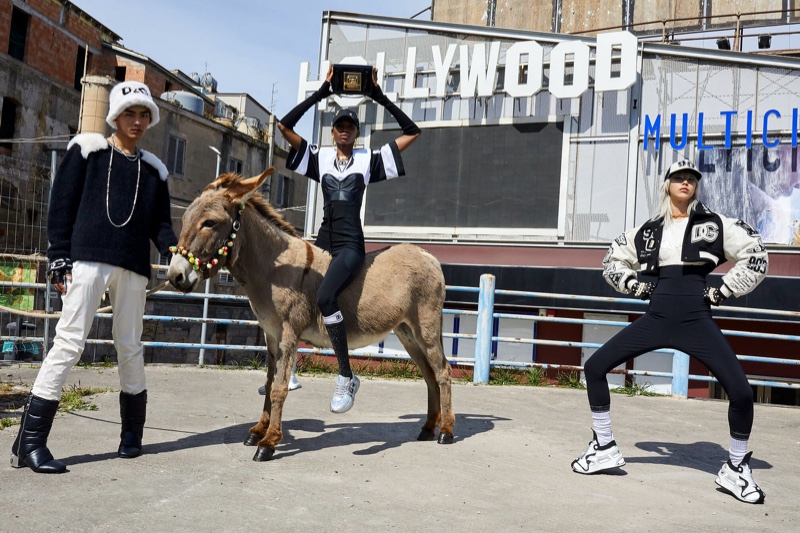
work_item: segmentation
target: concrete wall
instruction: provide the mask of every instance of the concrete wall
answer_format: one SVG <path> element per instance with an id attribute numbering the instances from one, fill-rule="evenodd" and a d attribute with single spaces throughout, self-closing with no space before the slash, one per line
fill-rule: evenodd
<path id="1" fill-rule="evenodd" d="M 46 136 L 65 136 L 77 130 L 80 94 L 71 87 L 54 81 L 35 69 L 0 52 L 0 99 L 12 99 L 17 105 L 14 138 L 25 138 L 29 139 Z M 29 162 L 46 162 L 49 166 L 49 151 L 55 148 L 61 150 L 65 150 L 65 142 L 53 142 L 49 143 L 13 143 L 11 152 L 3 154 Z"/>
<path id="2" fill-rule="evenodd" d="M 482 26 L 489 26 L 490 10 L 494 4 L 494 26 L 498 27 L 533 31 L 566 33 L 587 32 L 593 34 L 592 30 L 623 26 L 625 13 L 632 12 L 632 23 L 637 24 L 652 22 L 635 28 L 636 32 L 660 32 L 664 26 L 660 21 L 683 18 L 694 19 L 667 23 L 667 33 L 688 28 L 696 28 L 700 25 L 698 17 L 703 16 L 780 10 L 784 8 L 785 0 L 716 0 L 705 2 L 701 0 L 650 0 L 646 1 L 618 0 L 433 0 L 432 18 L 436 21 Z M 781 21 L 781 14 L 746 16 L 741 18 L 743 25 Z M 709 20 L 708 26 L 722 25 L 729 27 L 736 24 L 735 16 Z M 793 21 L 800 21 L 800 11 L 790 16 Z M 554 20 L 554 13 L 560 13 L 559 20 Z M 797 7 L 795 1 L 790 7 Z"/>
<path id="3" fill-rule="evenodd" d="M 432 0 L 432 20 L 471 25 L 486 26 L 488 18 L 487 5 L 487 0 Z M 534 2 L 528 2 L 524 1 L 518 2 L 521 6 L 530 5 Z"/>

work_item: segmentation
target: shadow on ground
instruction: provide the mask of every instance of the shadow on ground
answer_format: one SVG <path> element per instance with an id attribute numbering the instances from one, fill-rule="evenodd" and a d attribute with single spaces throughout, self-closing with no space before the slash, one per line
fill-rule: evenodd
<path id="1" fill-rule="evenodd" d="M 636 442 L 636 447 L 644 451 L 656 454 L 655 456 L 630 457 L 626 454 L 625 459 L 627 464 L 636 463 L 670 465 L 687 467 L 713 474 L 717 474 L 722 465 L 728 459 L 728 450 L 716 443 L 702 441 L 689 444 L 683 444 L 667 442 Z M 751 470 L 772 469 L 771 463 L 752 457 L 750 462 Z"/>
<path id="2" fill-rule="evenodd" d="M 415 441 L 425 420 L 425 415 L 403 415 L 398 422 L 367 423 L 352 422 L 332 424 L 316 419 L 297 419 L 283 422 L 283 440 L 278 446 L 273 461 L 303 453 L 343 446 L 361 446 L 353 455 L 372 455 Z M 143 454 L 168 453 L 186 449 L 223 444 L 230 445 L 242 444 L 254 422 L 225 427 L 203 433 L 187 433 L 180 430 L 145 427 Z M 472 436 L 492 430 L 496 422 L 510 420 L 506 418 L 479 414 L 457 414 L 455 429 L 455 444 Z M 107 453 L 78 455 L 60 459 L 68 465 L 73 465 L 117 459 L 116 449 Z M 184 435 L 172 441 L 147 444 L 148 431 L 169 431 Z M 112 423 L 80 413 L 69 414 L 103 423 Z M 425 445 L 439 446 L 435 441 Z M 253 454 L 257 448 L 252 447 Z"/>

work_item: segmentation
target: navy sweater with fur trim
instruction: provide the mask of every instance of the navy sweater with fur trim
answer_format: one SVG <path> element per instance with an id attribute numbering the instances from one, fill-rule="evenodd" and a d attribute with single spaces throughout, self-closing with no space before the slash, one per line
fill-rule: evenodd
<path id="1" fill-rule="evenodd" d="M 145 276 L 150 277 L 150 240 L 155 244 L 160 253 L 167 254 L 170 246 L 177 244 L 177 238 L 172 227 L 166 167 L 151 153 L 142 151 L 140 179 L 135 209 L 133 205 L 137 180 L 137 161 L 130 161 L 120 152 L 114 152 L 108 201 L 110 217 L 117 226 L 125 222 L 133 208 L 133 215 L 127 224 L 119 228 L 110 223 L 106 203 L 109 161 L 113 149 L 101 134 L 83 134 L 75 137 L 68 147 L 67 153 L 58 168 L 52 190 L 47 225 L 49 244 L 47 255 L 50 261 L 61 258 L 69 258 L 75 261 L 93 261 L 121 267 Z"/>

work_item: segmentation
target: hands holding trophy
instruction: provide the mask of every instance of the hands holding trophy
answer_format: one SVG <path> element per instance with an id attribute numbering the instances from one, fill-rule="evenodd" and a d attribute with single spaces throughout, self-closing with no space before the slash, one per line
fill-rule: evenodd
<path id="1" fill-rule="evenodd" d="M 377 69 L 369 65 L 335 64 L 329 68 L 327 79 L 331 84 L 331 89 L 334 94 L 346 96 L 357 96 L 359 95 L 370 96 L 374 93 L 374 88 L 377 87 Z"/>

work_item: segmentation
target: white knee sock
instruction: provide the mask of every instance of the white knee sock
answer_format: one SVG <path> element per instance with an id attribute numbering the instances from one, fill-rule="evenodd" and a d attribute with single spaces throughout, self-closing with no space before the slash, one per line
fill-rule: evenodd
<path id="1" fill-rule="evenodd" d="M 597 437 L 598 443 L 600 446 L 604 446 L 613 440 L 611 425 L 610 411 L 603 411 L 601 412 L 592 412 L 593 424 L 593 428 Z"/>
<path id="2" fill-rule="evenodd" d="M 748 444 L 749 440 L 741 440 L 730 436 L 729 453 L 730 461 L 733 466 L 739 466 L 747 452 Z"/>

